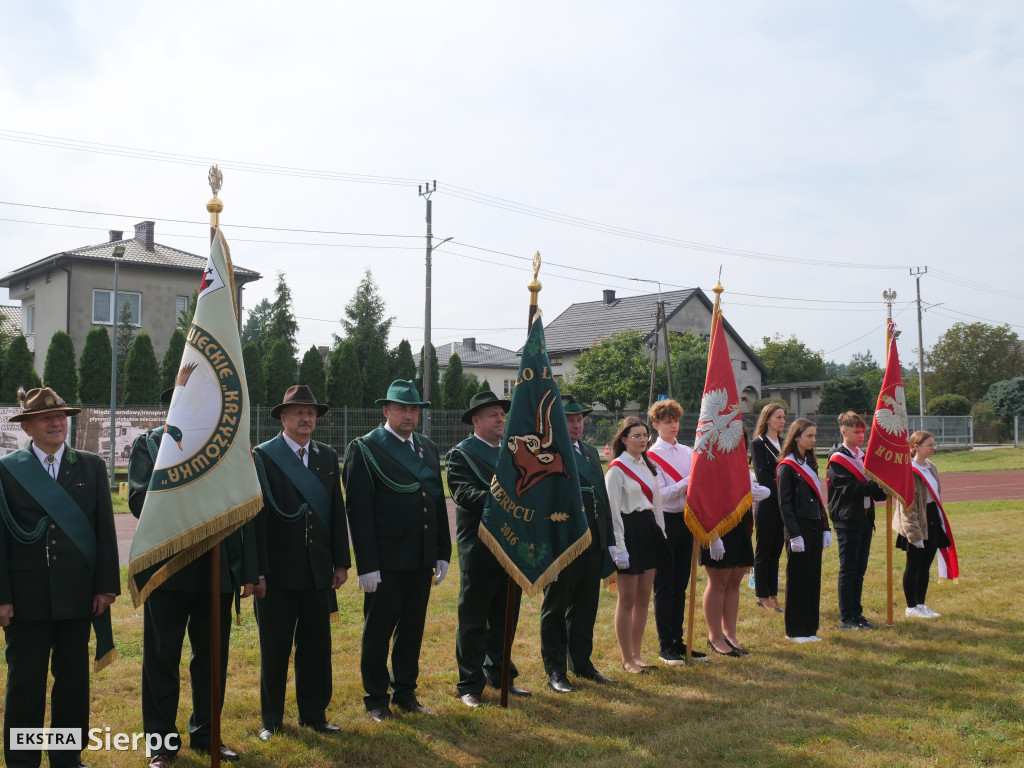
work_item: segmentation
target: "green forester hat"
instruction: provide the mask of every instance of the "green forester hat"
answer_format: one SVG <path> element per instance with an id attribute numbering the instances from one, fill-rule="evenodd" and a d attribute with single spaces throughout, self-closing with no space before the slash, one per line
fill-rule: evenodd
<path id="1" fill-rule="evenodd" d="M 574 398 L 568 395 L 562 395 L 563 403 L 563 410 L 566 415 L 573 414 L 580 414 L 585 417 L 592 412 L 593 408 L 585 408 L 577 402 L 576 402 Z"/>
<path id="2" fill-rule="evenodd" d="M 420 395 L 413 381 L 400 379 L 392 382 L 388 389 L 386 396 L 375 401 L 378 406 L 382 406 L 390 402 L 392 402 L 423 407 L 430 407 L 430 403 L 421 400 Z"/>

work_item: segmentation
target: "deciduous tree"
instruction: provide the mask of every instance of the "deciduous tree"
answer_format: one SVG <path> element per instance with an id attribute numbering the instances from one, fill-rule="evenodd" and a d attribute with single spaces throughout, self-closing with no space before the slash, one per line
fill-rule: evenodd
<path id="1" fill-rule="evenodd" d="M 794 335 L 784 339 L 780 333 L 770 338 L 766 336 L 762 338 L 762 345 L 754 351 L 769 371 L 769 376 L 765 383 L 772 383 L 825 380 L 826 368 L 821 352 L 810 349 Z"/>
<path id="2" fill-rule="evenodd" d="M 867 383 L 860 377 L 847 375 L 835 378 L 824 382 L 821 389 L 821 399 L 818 409 L 819 413 L 828 414 L 840 414 L 850 410 L 860 413 L 872 412 L 875 404 L 871 399 L 871 393 Z"/>
<path id="3" fill-rule="evenodd" d="M 589 349 L 583 351 L 577 360 L 575 370 L 563 380 L 562 391 L 572 395 L 582 404 L 600 403 L 610 411 L 622 410 L 628 404 L 635 401 L 645 408 L 649 393 L 650 373 L 650 360 L 642 348 L 641 331 L 629 329 L 611 335 Z"/>
<path id="4" fill-rule="evenodd" d="M 984 401 L 992 406 L 1001 420 L 1012 425 L 1015 415 L 1024 418 L 1024 377 L 1015 377 L 1011 379 L 997 382 L 991 386 L 985 396 Z"/>
<path id="5" fill-rule="evenodd" d="M 1018 335 L 1007 325 L 995 326 L 980 322 L 968 323 L 957 322 L 942 334 L 927 356 L 931 372 L 926 379 L 926 393 L 931 394 L 961 394 L 973 403 L 980 399 L 994 383 L 1024 375 L 1024 360 Z"/>

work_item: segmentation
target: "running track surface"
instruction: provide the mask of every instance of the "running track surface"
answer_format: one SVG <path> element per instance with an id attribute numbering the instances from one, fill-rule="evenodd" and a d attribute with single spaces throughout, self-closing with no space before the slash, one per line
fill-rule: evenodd
<path id="1" fill-rule="evenodd" d="M 943 502 L 949 502 L 1024 498 L 1024 470 L 1005 470 L 984 472 L 957 472 L 941 473 L 942 491 Z M 127 566 L 131 542 L 135 530 L 137 520 L 131 514 L 117 514 L 115 519 L 119 549 L 120 566 Z M 455 529 L 454 502 L 447 498 L 449 523 L 454 540 Z"/>

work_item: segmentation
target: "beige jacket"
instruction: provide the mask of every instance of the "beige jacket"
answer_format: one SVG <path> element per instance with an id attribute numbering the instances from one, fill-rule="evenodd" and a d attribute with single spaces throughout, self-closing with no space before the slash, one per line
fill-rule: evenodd
<path id="1" fill-rule="evenodd" d="M 928 528 L 926 513 L 928 493 L 929 489 L 925 482 L 915 473 L 914 478 L 914 500 L 910 508 L 905 508 L 898 500 L 894 502 L 894 512 L 892 526 L 894 531 L 903 536 L 911 543 L 927 540 Z M 928 464 L 941 494 L 941 482 L 938 478 L 938 472 L 929 461 Z"/>

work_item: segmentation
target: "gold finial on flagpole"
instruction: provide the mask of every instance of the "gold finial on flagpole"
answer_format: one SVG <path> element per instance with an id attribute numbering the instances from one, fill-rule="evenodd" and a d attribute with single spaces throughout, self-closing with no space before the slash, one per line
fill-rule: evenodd
<path id="1" fill-rule="evenodd" d="M 722 269 L 720 264 L 718 279 L 712 289 L 715 294 L 712 322 L 712 333 L 714 329 L 714 323 L 720 314 L 721 295 L 724 291 L 724 288 L 720 282 Z"/>
<path id="2" fill-rule="evenodd" d="M 210 214 L 211 236 L 211 242 L 213 237 L 213 233 L 219 225 L 219 215 L 223 210 L 224 206 L 222 201 L 219 199 L 218 194 L 223 185 L 223 173 L 216 164 L 209 169 L 208 176 L 208 181 L 214 196 L 208 201 L 206 207 Z"/>
<path id="3" fill-rule="evenodd" d="M 530 306 L 537 306 L 538 302 L 538 295 L 542 287 L 542 283 L 538 280 L 538 276 L 541 264 L 541 257 L 538 250 L 533 259 L 533 279 L 529 281 L 527 287 L 531 294 Z"/>

